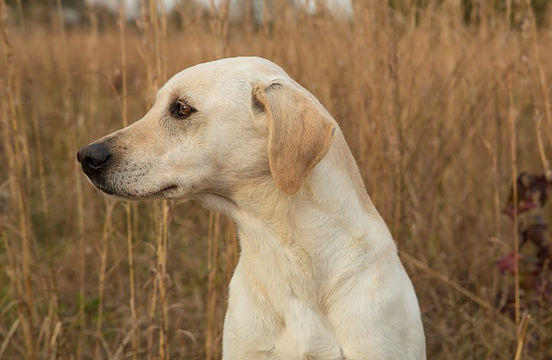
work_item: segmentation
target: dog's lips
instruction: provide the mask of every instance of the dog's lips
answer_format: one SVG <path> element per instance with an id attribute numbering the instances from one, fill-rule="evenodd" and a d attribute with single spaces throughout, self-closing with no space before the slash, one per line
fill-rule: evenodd
<path id="1" fill-rule="evenodd" d="M 161 189 L 159 192 L 162 193 L 167 191 L 174 190 L 178 188 L 178 186 L 173 184 Z"/>
<path id="2" fill-rule="evenodd" d="M 158 190 L 143 194 L 138 193 L 134 193 L 127 191 L 116 191 L 109 187 L 104 184 L 98 183 L 92 181 L 94 186 L 101 191 L 107 194 L 112 196 L 116 196 L 126 198 L 136 199 L 156 197 L 162 197 L 166 193 L 178 189 L 178 185 L 173 184 L 164 187 Z"/>

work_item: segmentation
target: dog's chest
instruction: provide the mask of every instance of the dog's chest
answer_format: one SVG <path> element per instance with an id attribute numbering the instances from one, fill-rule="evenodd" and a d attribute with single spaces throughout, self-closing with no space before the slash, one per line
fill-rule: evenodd
<path id="1" fill-rule="evenodd" d="M 245 328 L 255 329 L 255 336 L 259 338 L 253 341 L 253 347 L 257 347 L 256 353 L 262 352 L 266 359 L 277 360 L 295 360 L 318 359 L 339 360 L 343 359 L 341 347 L 326 316 L 320 312 L 319 308 L 303 300 L 302 295 L 293 290 L 292 286 L 268 284 L 260 285 L 259 277 L 255 277 L 255 281 L 250 278 L 240 279 L 239 283 L 246 284 L 249 288 L 239 293 L 233 291 L 231 302 L 246 304 L 247 306 L 235 306 L 231 303 L 229 308 L 247 308 L 248 314 L 240 314 L 249 317 L 248 324 L 243 324 Z M 241 267 L 235 275 L 241 277 Z M 239 329 L 239 333 L 252 333 Z M 225 324 L 232 327 L 238 324 Z M 226 319 L 231 319 L 236 317 L 232 316 Z"/>
<path id="2" fill-rule="evenodd" d="M 263 259 L 256 257 L 241 263 L 235 275 L 241 279 L 238 283 L 245 284 L 247 288 L 239 294 L 232 300 L 249 302 L 248 310 L 259 323 L 255 327 L 266 330 L 266 338 L 260 342 L 266 345 L 264 353 L 267 359 L 295 359 L 299 360 L 308 359 L 343 359 L 341 348 L 332 330 L 330 322 L 326 315 L 320 307 L 320 281 L 313 273 L 313 267 L 308 258 L 302 263 L 283 256 L 271 256 Z"/>

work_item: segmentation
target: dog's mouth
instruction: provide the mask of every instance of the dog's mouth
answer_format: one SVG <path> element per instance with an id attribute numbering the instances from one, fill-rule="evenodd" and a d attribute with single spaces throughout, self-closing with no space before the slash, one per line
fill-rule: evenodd
<path id="1" fill-rule="evenodd" d="M 133 192 L 126 190 L 115 190 L 105 184 L 101 183 L 97 183 L 93 181 L 93 185 L 101 191 L 108 195 L 125 198 L 132 199 L 139 199 L 159 197 L 165 197 L 169 195 L 178 189 L 178 185 L 173 184 L 165 186 L 157 190 L 149 192 L 143 193 Z"/>
<path id="2" fill-rule="evenodd" d="M 163 188 L 156 193 L 161 194 L 162 194 L 170 192 L 174 190 L 178 189 L 178 186 L 174 184 L 172 185 L 170 185 Z"/>

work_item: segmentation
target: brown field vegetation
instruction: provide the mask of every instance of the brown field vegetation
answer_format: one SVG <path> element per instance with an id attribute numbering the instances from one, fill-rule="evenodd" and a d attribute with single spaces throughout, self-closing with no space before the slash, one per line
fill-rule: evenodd
<path id="1" fill-rule="evenodd" d="M 227 284 L 240 251 L 232 222 L 187 201 L 127 202 L 103 196 L 88 184 L 76 163 L 75 154 L 80 147 L 143 116 L 160 85 L 173 74 L 188 66 L 225 56 L 256 55 L 275 61 L 322 102 L 342 127 L 375 204 L 392 231 L 419 297 L 430 359 L 552 359 L 552 296 L 550 252 L 535 271 L 535 251 L 523 242 L 528 214 L 518 215 L 519 182 L 511 199 L 510 188 L 520 172 L 542 174 L 549 169 L 552 128 L 550 93 L 552 73 L 552 12 L 538 13 L 539 27 L 528 1 L 504 1 L 501 9 L 475 1 L 467 20 L 460 1 L 395 2 L 415 5 L 391 7 L 386 1 L 354 1 L 355 18 L 345 22 L 324 11 L 309 16 L 276 0 L 271 20 L 258 26 L 248 17 L 238 23 L 182 5 L 169 18 L 156 11 L 155 0 L 144 1 L 142 18 L 126 23 L 87 7 L 81 25 L 66 26 L 56 7 L 18 14 L 17 6 L 2 6 L 0 77 L 0 133 L 0 358 L 11 359 L 220 359 L 221 332 Z M 535 210 L 543 226 L 552 220 L 550 206 Z M 551 236 L 545 233 L 543 242 L 552 253 Z M 511 204 L 512 219 L 502 212 Z M 506 256 L 521 248 L 522 257 Z"/>

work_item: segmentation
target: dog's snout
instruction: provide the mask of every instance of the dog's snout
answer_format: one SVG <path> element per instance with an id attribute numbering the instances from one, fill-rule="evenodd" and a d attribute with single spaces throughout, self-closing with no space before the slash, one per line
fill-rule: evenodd
<path id="1" fill-rule="evenodd" d="M 100 142 L 89 145 L 81 149 L 77 154 L 77 161 L 82 164 L 83 170 L 97 171 L 106 166 L 112 156 L 111 150 L 108 145 L 104 142 Z"/>

